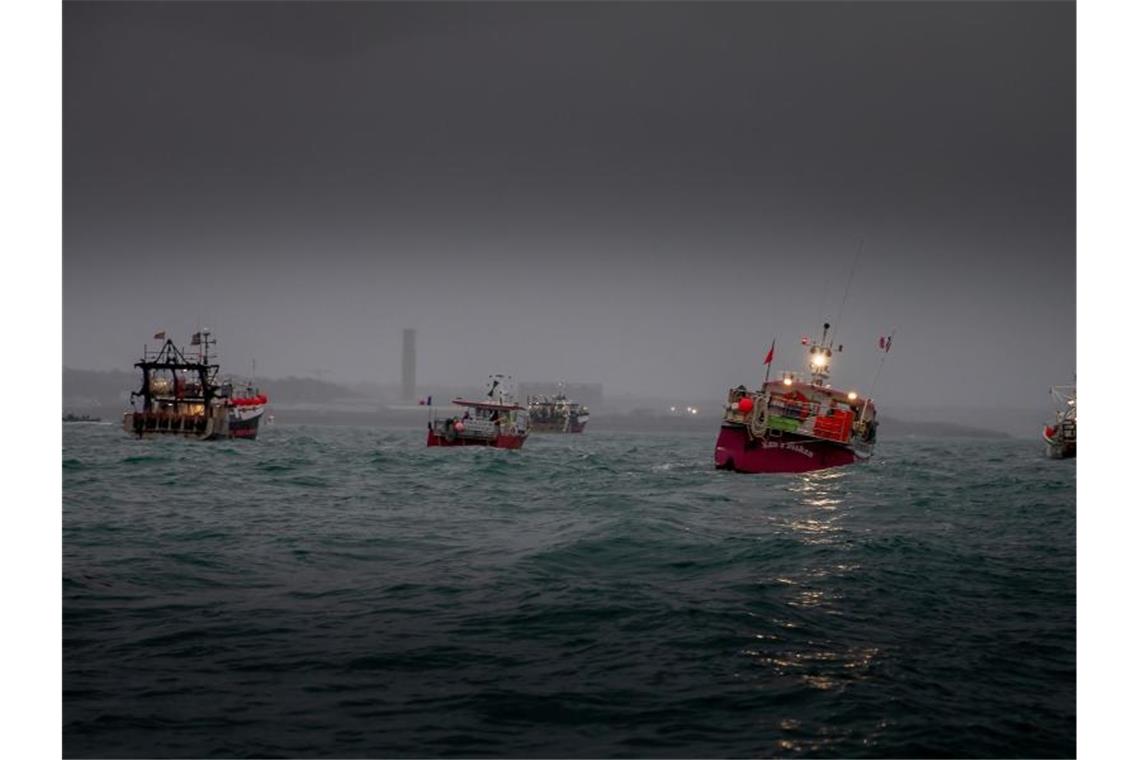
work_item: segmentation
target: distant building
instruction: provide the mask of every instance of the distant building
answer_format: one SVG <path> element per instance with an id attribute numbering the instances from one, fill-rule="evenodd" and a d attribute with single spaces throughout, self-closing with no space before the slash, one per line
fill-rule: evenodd
<path id="1" fill-rule="evenodd" d="M 408 403 L 413 403 L 416 399 L 416 331 L 412 329 L 403 329 L 402 375 L 401 400 Z"/>
<path id="2" fill-rule="evenodd" d="M 518 398 L 523 403 L 528 396 L 539 395 L 551 396 L 561 391 L 570 399 L 596 409 L 602 407 L 604 402 L 603 387 L 602 383 L 562 383 L 550 381 L 530 381 L 518 383 Z"/>

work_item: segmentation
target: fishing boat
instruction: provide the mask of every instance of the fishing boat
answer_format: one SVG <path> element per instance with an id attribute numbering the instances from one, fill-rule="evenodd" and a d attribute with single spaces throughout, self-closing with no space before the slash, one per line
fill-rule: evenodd
<path id="1" fill-rule="evenodd" d="M 64 414 L 62 421 L 65 423 L 96 423 L 101 422 L 101 418 L 87 415 L 86 414 L 78 415 L 69 412 Z"/>
<path id="2" fill-rule="evenodd" d="M 877 426 L 875 405 L 871 399 L 862 397 L 856 391 L 833 388 L 828 382 L 833 356 L 843 350 L 842 344 L 836 347 L 828 335 L 831 325 L 825 322 L 819 340 L 804 339 L 800 342 L 807 347 L 808 377 L 803 379 L 797 372 L 785 372 L 775 380 L 766 379 L 758 389 L 750 390 L 742 385 L 730 390 L 714 454 L 715 467 L 745 473 L 799 473 L 846 465 L 870 458 L 875 447 Z M 889 351 L 891 338 L 880 338 L 880 350 Z M 770 369 L 775 347 L 774 341 L 765 362 Z"/>
<path id="3" fill-rule="evenodd" d="M 1054 386 L 1049 390 L 1057 406 L 1053 424 L 1045 424 L 1042 433 L 1045 444 L 1046 455 L 1052 458 L 1075 458 L 1077 449 L 1076 388 L 1074 384 L 1067 386 Z"/>
<path id="4" fill-rule="evenodd" d="M 197 346 L 197 353 L 182 350 L 161 331 L 154 338 L 163 342 L 160 348 L 153 351 L 144 346 L 142 359 L 134 365 L 143 375 L 140 389 L 131 393 L 132 410 L 123 414 L 123 429 L 135 437 L 175 436 L 203 440 L 242 438 L 255 439 L 269 399 L 250 382 L 218 379 L 220 366 L 210 358 L 210 347 L 217 343 L 207 329 L 192 335 L 191 346 Z"/>
<path id="5" fill-rule="evenodd" d="M 589 407 L 569 399 L 560 387 L 558 392 L 551 396 L 543 394 L 528 396 L 527 403 L 532 433 L 583 433 L 589 420 Z"/>
<path id="6" fill-rule="evenodd" d="M 433 407 L 428 426 L 427 446 L 481 446 L 509 449 L 518 449 L 522 447 L 529 433 L 529 415 L 527 409 L 515 402 L 513 394 L 509 389 L 509 379 L 500 374 L 489 377 L 487 396 L 482 400 L 453 399 L 451 404 L 463 410 L 461 414 L 449 414 L 442 417 L 437 416 Z"/>

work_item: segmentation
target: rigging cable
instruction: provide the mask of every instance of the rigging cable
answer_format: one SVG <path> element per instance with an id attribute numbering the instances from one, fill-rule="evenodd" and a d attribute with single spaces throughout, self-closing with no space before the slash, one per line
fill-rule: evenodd
<path id="1" fill-rule="evenodd" d="M 864 238 L 860 237 L 856 254 L 853 260 L 847 284 L 845 290 L 844 295 L 832 333 L 832 341 L 834 342 L 838 329 L 838 327 L 841 323 L 844 309 L 848 298 L 850 287 L 852 283 L 863 248 Z"/>

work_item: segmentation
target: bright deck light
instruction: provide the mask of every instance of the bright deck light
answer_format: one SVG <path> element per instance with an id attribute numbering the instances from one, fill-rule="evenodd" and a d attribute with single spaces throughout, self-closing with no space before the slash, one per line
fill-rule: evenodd
<path id="1" fill-rule="evenodd" d="M 847 398 L 851 401 L 855 401 L 857 399 L 858 395 L 855 391 L 851 391 L 847 394 Z"/>
<path id="2" fill-rule="evenodd" d="M 783 380 L 783 384 L 787 386 L 793 385 L 792 384 L 793 380 L 789 377 L 785 377 Z"/>
<path id="3" fill-rule="evenodd" d="M 811 361 L 812 365 L 819 367 L 823 366 L 827 363 L 827 359 L 825 355 L 821 353 L 817 353 L 812 356 Z"/>

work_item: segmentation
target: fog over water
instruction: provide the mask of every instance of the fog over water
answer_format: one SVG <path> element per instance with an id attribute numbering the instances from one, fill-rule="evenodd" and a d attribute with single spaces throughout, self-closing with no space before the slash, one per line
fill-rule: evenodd
<path id="1" fill-rule="evenodd" d="M 417 328 L 420 381 L 461 386 L 502 371 L 518 378 L 602 382 L 607 392 L 718 398 L 731 384 L 758 381 L 769 341 L 778 338 L 776 366 L 800 366 L 799 338 L 838 313 L 859 239 L 865 241 L 839 328 L 835 382 L 866 389 L 879 361 L 877 337 L 897 328 L 896 342 L 875 392 L 885 406 L 973 405 L 1018 407 L 1043 401 L 1049 384 L 1071 382 L 1075 364 L 1075 11 L 1072 3 L 540 4 L 66 3 L 64 9 L 64 365 L 126 370 L 159 328 L 185 342 L 199 324 L 215 330 L 226 368 L 272 376 L 305 375 L 349 382 L 399 383 L 402 327 Z"/>

